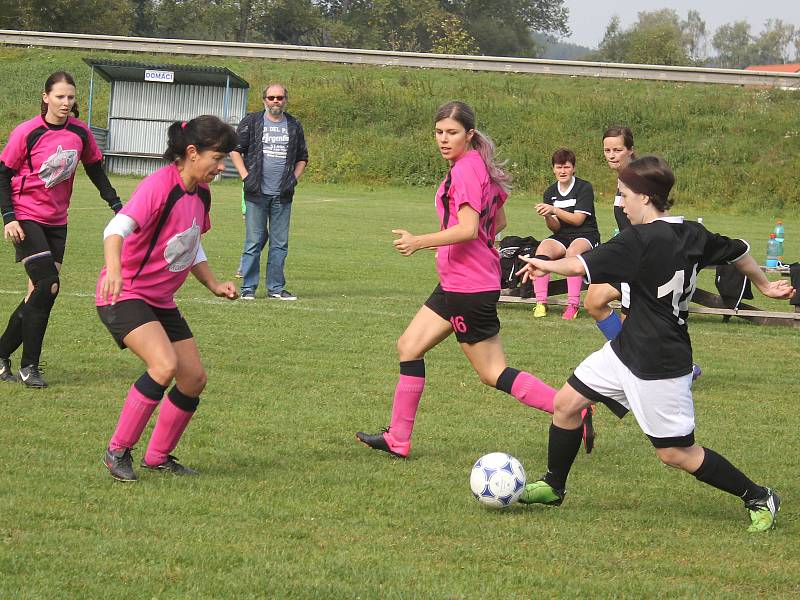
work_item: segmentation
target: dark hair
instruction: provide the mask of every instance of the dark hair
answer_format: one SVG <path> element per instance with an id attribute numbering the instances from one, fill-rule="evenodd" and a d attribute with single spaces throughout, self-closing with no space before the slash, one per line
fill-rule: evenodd
<path id="1" fill-rule="evenodd" d="M 167 160 L 172 162 L 185 157 L 188 145 L 194 145 L 199 152 L 206 150 L 228 153 L 237 146 L 237 138 L 235 130 L 216 116 L 208 115 L 201 115 L 187 122 L 174 122 L 168 129 L 168 145 L 163 157 Z"/>
<path id="2" fill-rule="evenodd" d="M 472 148 L 478 151 L 485 164 L 491 180 L 507 192 L 511 186 L 511 175 L 504 170 L 505 162 L 497 162 L 494 157 L 495 146 L 491 139 L 476 128 L 476 117 L 473 109 L 465 103 L 458 101 L 451 101 L 439 107 L 435 117 L 435 123 L 447 118 L 452 118 L 461 124 L 468 133 L 471 129 L 474 133 L 471 142 Z"/>
<path id="3" fill-rule="evenodd" d="M 266 99 L 268 88 L 275 86 L 279 86 L 283 89 L 284 95 L 284 100 L 288 101 L 288 90 L 285 85 L 279 82 L 270 83 L 263 88 L 262 95 L 262 100 Z"/>
<path id="4" fill-rule="evenodd" d="M 77 88 L 73 76 L 66 71 L 59 71 L 51 74 L 47 79 L 44 86 L 44 93 L 51 93 L 53 86 L 57 83 L 64 82 Z M 42 118 L 46 115 L 48 109 L 48 105 L 42 98 L 40 108 Z M 79 117 L 79 112 L 76 101 L 71 110 L 75 117 Z"/>
<path id="5" fill-rule="evenodd" d="M 603 134 L 603 140 L 610 137 L 622 137 L 624 145 L 630 151 L 634 145 L 634 140 L 632 130 L 625 126 L 616 125 L 608 128 Z"/>
<path id="6" fill-rule="evenodd" d="M 571 150 L 567 148 L 559 148 L 554 152 L 552 156 L 551 161 L 552 166 L 555 166 L 557 164 L 562 164 L 571 163 L 575 168 L 576 164 L 576 157 L 575 153 Z"/>
<path id="7" fill-rule="evenodd" d="M 642 157 L 633 161 L 619 173 L 619 179 L 633 191 L 637 193 L 647 195 L 654 206 L 661 211 L 667 211 L 675 202 L 668 196 L 675 182 L 675 176 L 667 162 L 660 157 L 651 155 Z"/>

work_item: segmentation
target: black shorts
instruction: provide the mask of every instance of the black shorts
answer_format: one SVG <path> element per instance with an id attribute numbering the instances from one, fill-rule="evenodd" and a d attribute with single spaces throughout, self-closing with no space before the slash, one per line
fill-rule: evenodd
<path id="1" fill-rule="evenodd" d="M 600 241 L 600 236 L 599 232 L 589 232 L 585 233 L 556 233 L 545 239 L 550 239 L 560 243 L 566 250 L 573 241 L 580 239 L 585 239 L 591 246 L 593 248 L 599 245 Z"/>
<path id="2" fill-rule="evenodd" d="M 127 348 L 123 341 L 127 335 L 140 326 L 150 322 L 157 321 L 161 324 L 171 342 L 175 342 L 192 338 L 193 335 L 186 321 L 177 308 L 161 308 L 153 306 L 140 299 L 132 299 L 119 302 L 114 305 L 98 306 L 97 309 L 100 319 L 107 328 L 118 345 L 122 349 Z"/>
<path id="3" fill-rule="evenodd" d="M 49 251 L 52 255 L 54 262 L 63 264 L 67 234 L 67 225 L 60 225 L 56 226 L 46 225 L 30 220 L 17 221 L 25 234 L 25 239 L 15 244 L 16 256 L 16 262 L 21 262 L 27 257 Z"/>
<path id="4" fill-rule="evenodd" d="M 499 290 L 486 292 L 468 293 L 446 292 L 438 285 L 424 304 L 442 318 L 451 322 L 458 343 L 477 343 L 493 337 L 499 333 L 500 325 L 496 308 L 499 297 Z"/>

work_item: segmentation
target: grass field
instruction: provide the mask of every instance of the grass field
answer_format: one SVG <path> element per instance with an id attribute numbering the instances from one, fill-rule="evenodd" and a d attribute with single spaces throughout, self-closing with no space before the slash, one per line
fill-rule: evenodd
<path id="1" fill-rule="evenodd" d="M 401 226 L 417 233 L 437 227 L 429 190 L 302 185 L 294 206 L 287 284 L 299 302 L 229 302 L 214 298 L 190 278 L 179 294 L 179 304 L 197 337 L 210 378 L 199 409 L 175 454 L 204 475 L 189 480 L 144 473 L 134 486 L 113 482 L 100 461 L 127 389 L 144 368 L 135 356 L 118 350 L 96 316 L 91 298 L 101 261 L 101 230 L 111 214 L 82 174 L 77 175 L 62 289 L 45 343 L 47 390 L 35 391 L 6 383 L 0 389 L 0 598 L 355 598 L 798 597 L 800 568 L 797 465 L 798 344 L 796 330 L 692 316 L 695 356 L 706 372 L 695 389 L 699 441 L 722 452 L 753 477 L 780 490 L 784 503 L 777 530 L 765 535 L 747 534 L 747 517 L 740 502 L 661 465 L 631 417 L 620 422 L 602 407 L 596 420 L 600 435 L 595 453 L 576 462 L 567 502 L 558 510 L 516 506 L 502 513 L 485 510 L 472 499 L 467 480 L 472 463 L 487 451 L 504 450 L 520 458 L 532 478 L 544 472 L 548 417 L 480 384 L 452 339 L 427 355 L 428 383 L 420 409 L 411 460 L 395 461 L 355 443 L 354 431 L 387 425 L 397 367 L 393 343 L 436 282 L 431 252 L 404 258 L 392 251 L 390 230 Z M 602 343 L 601 335 L 587 316 L 563 323 L 556 312 L 536 323 L 522 306 L 500 306 L 504 343 L 511 365 L 534 372 L 553 385 L 561 385 L 578 362 Z M 212 266 L 220 276 L 235 272 L 244 233 L 235 183 L 214 185 L 213 228 L 203 242 Z M 749 238 L 759 260 L 771 225 L 768 219 L 690 212 L 687 216 L 703 216 L 709 228 Z M 0 318 L 3 323 L 24 289 L 22 271 L 13 262 L 9 243 L 0 250 Z M 511 196 L 509 233 L 545 235 L 526 198 Z M 800 254 L 800 214 L 789 214 L 787 221 L 787 256 Z M 125 198 L 137 180 L 114 178 Z M 600 210 L 601 230 L 609 233 L 611 210 Z M 713 289 L 710 273 L 703 274 L 700 286 Z M 133 454 L 137 464 L 144 451 L 144 441 Z"/>

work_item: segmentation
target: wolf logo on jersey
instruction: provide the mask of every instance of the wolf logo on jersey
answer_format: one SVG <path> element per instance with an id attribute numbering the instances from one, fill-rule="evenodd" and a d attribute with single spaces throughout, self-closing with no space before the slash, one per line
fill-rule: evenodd
<path id="1" fill-rule="evenodd" d="M 183 271 L 191 266 L 197 255 L 201 233 L 200 227 L 193 218 L 192 226 L 186 230 L 173 236 L 167 243 L 164 252 L 164 257 L 168 264 L 168 270 L 172 272 L 179 272 Z"/>
<path id="2" fill-rule="evenodd" d="M 70 149 L 64 150 L 60 144 L 55 153 L 46 159 L 41 165 L 39 172 L 39 176 L 44 182 L 47 190 L 62 182 L 69 179 L 75 171 L 79 162 L 78 151 L 74 149 Z"/>

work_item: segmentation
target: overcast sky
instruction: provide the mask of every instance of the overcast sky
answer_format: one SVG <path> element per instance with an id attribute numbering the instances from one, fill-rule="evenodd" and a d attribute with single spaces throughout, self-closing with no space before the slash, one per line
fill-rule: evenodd
<path id="1" fill-rule="evenodd" d="M 565 41 L 594 48 L 598 45 L 612 16 L 616 13 L 620 18 L 623 29 L 637 21 L 637 12 L 671 8 L 676 10 L 682 19 L 686 18 L 688 10 L 693 9 L 698 11 L 706 24 L 709 40 L 719 26 L 739 20 L 747 20 L 751 25 L 751 33 L 757 34 L 762 30 L 764 22 L 770 18 L 779 18 L 800 28 L 800 0 L 691 0 L 639 0 L 622 2 L 613 0 L 565 0 L 565 4 L 570 13 L 569 24 L 573 35 Z"/>

